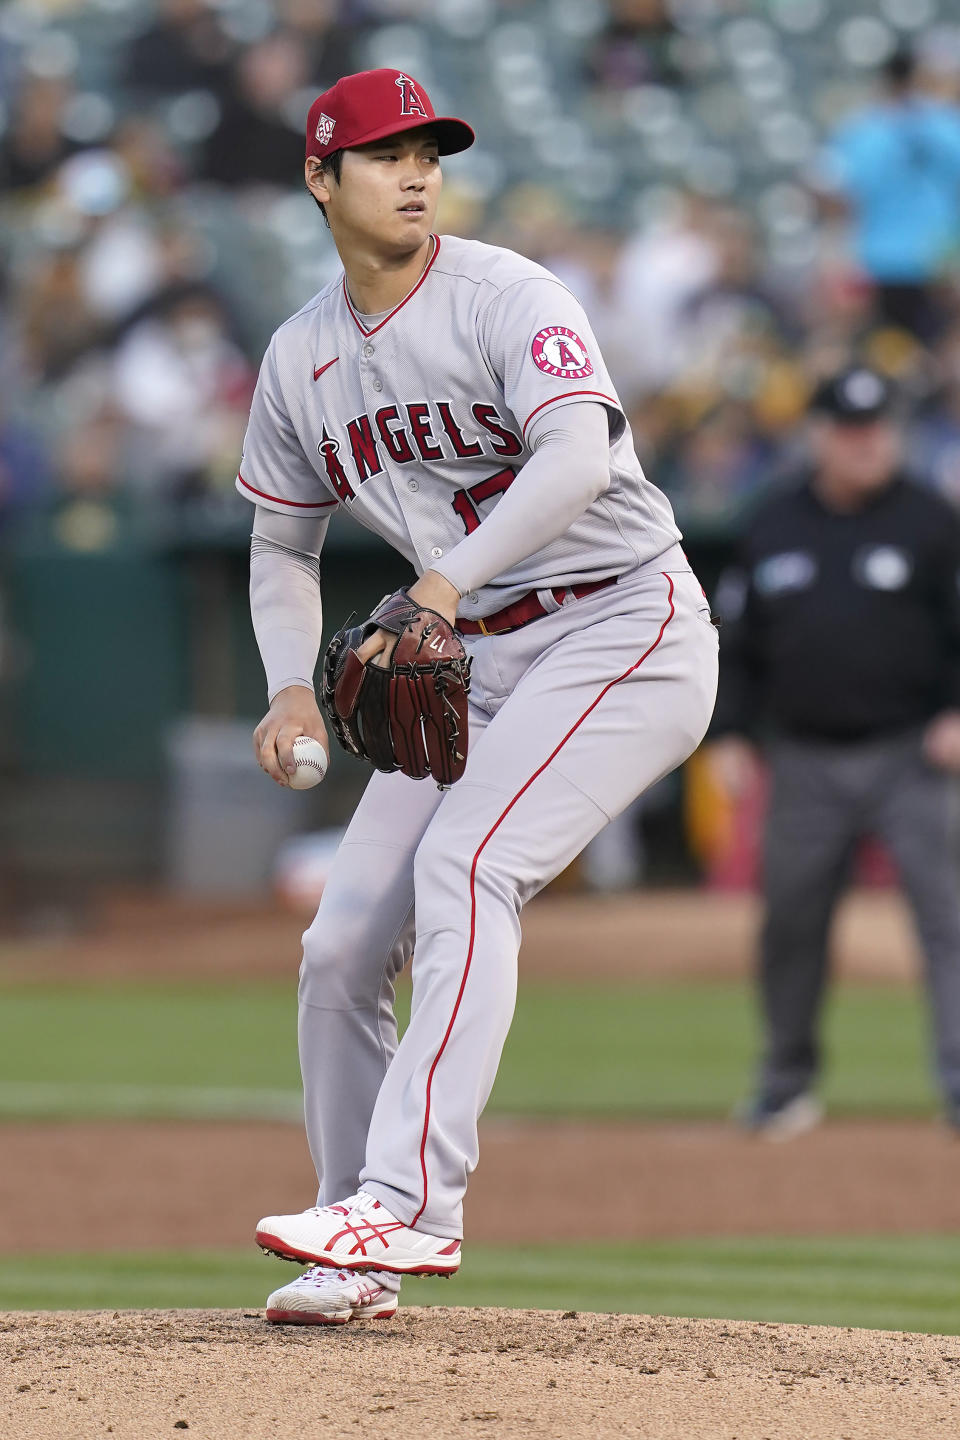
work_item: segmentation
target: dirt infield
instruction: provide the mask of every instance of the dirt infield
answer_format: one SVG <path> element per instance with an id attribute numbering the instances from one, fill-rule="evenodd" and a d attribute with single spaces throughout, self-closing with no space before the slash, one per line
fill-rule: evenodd
<path id="1" fill-rule="evenodd" d="M 547 1243 L 580 1237 L 587 1213 L 594 1239 L 649 1240 L 692 1236 L 942 1232 L 960 1230 L 960 1141 L 935 1125 L 904 1122 L 835 1122 L 785 1146 L 756 1141 L 722 1125 L 491 1122 L 483 1126 L 481 1164 L 472 1180 L 466 1210 L 468 1240 L 498 1244 Z M 314 1182 L 303 1136 L 296 1126 L 266 1124 L 104 1122 L 0 1126 L 0 1214 L 0 1250 L 36 1253 L 247 1245 L 259 1215 L 300 1209 L 313 1202 Z M 544 1191 L 552 1196 L 548 1213 L 533 1202 Z"/>
<path id="2" fill-rule="evenodd" d="M 199 905 L 161 894 L 120 894 L 106 896 L 90 914 L 89 930 L 74 937 L 54 939 L 7 939 L 0 943 L 0 980 L 10 982 L 106 978 L 184 981 L 289 977 L 294 985 L 300 957 L 300 937 L 310 917 L 277 906 Z M 607 897 L 551 895 L 536 899 L 525 909 L 520 967 L 523 979 L 590 979 L 595 982 L 641 979 L 728 978 L 745 976 L 750 971 L 759 912 L 756 897 L 685 890 L 640 893 Z M 865 980 L 900 980 L 918 973 L 917 951 L 906 909 L 898 893 L 866 890 L 850 896 L 841 908 L 835 940 L 838 975 Z"/>
<path id="3" fill-rule="evenodd" d="M 960 1348 L 955 1338 L 763 1324 L 545 1312 L 409 1307 L 382 1325 L 358 1322 L 343 1330 L 269 1328 L 254 1314 L 209 1311 L 0 1315 L 0 1432 L 18 1440 L 166 1440 L 182 1431 L 199 1440 L 316 1440 L 353 1435 L 458 1440 L 495 1436 L 541 1439 L 630 1436 L 654 1440 L 954 1440 L 960 1428 Z"/>

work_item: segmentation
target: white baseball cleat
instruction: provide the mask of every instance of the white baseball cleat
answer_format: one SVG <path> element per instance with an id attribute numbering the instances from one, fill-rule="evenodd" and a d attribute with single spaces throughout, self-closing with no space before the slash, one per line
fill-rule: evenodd
<path id="1" fill-rule="evenodd" d="M 406 1226 L 372 1196 L 362 1191 L 339 1204 L 307 1210 L 298 1214 L 266 1217 L 257 1225 L 256 1240 L 263 1250 L 285 1259 L 355 1270 L 383 1270 L 397 1274 L 452 1275 L 460 1267 L 461 1240 L 429 1235 Z"/>
<path id="2" fill-rule="evenodd" d="M 379 1283 L 377 1272 L 367 1273 L 333 1269 L 317 1264 L 288 1284 L 273 1292 L 267 1299 L 266 1318 L 269 1323 L 344 1325 L 353 1319 L 388 1319 L 394 1316 L 398 1307 L 398 1294 Z"/>

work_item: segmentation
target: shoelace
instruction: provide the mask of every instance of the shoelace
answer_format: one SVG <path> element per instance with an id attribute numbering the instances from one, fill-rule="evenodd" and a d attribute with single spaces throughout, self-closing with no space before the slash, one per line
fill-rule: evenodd
<path id="1" fill-rule="evenodd" d="M 334 1270 L 328 1266 L 316 1265 L 309 1268 L 298 1278 L 302 1281 L 309 1281 L 319 1286 L 332 1285 L 338 1283 L 348 1284 L 369 1281 L 373 1284 L 382 1288 L 377 1272 L 359 1272 L 340 1270 Z"/>
<path id="2" fill-rule="evenodd" d="M 334 1204 L 326 1206 L 315 1206 L 304 1212 L 318 1217 L 326 1215 L 328 1211 L 333 1210 L 339 1213 L 347 1214 L 358 1207 L 358 1202 L 367 1197 L 356 1194 Z"/>
<path id="3" fill-rule="evenodd" d="M 351 1273 L 340 1270 L 336 1271 L 327 1266 L 317 1265 L 311 1267 L 300 1276 L 300 1280 L 308 1280 L 319 1285 L 338 1283 L 350 1283 L 365 1278 L 356 1272 Z"/>
<path id="4" fill-rule="evenodd" d="M 358 1192 L 343 1203 L 353 1212 L 363 1215 L 375 1208 L 382 1208 L 374 1196 L 364 1192 Z"/>
<path id="5" fill-rule="evenodd" d="M 320 1284 L 336 1280 L 340 1281 L 346 1278 L 342 1271 L 335 1271 L 328 1267 L 320 1265 L 316 1265 L 307 1269 L 298 1279 L 307 1280 Z"/>
<path id="6" fill-rule="evenodd" d="M 365 1192 L 357 1192 L 356 1194 L 349 1196 L 333 1205 L 326 1207 L 313 1206 L 306 1212 L 318 1216 L 323 1215 L 327 1209 L 334 1209 L 339 1212 L 365 1214 L 375 1208 L 382 1208 L 376 1198 Z"/>

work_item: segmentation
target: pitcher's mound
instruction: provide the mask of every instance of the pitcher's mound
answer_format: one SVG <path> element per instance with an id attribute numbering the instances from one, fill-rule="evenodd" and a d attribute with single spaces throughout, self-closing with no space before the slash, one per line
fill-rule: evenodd
<path id="1" fill-rule="evenodd" d="M 343 1328 L 269 1327 L 256 1312 L 176 1311 L 0 1314 L 0 1433 L 23 1440 L 169 1439 L 184 1431 L 196 1440 L 318 1440 L 322 1437 L 522 1437 L 526 1440 L 575 1440 L 579 1437 L 642 1436 L 646 1440 L 769 1440 L 954 1440 L 960 1430 L 960 1339 L 784 1325 L 551 1312 L 409 1307 L 388 1323 L 354 1322 Z"/>

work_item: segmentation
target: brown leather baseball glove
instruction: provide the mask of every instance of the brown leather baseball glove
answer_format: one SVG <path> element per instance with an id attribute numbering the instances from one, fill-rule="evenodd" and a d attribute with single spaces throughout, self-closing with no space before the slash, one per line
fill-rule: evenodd
<path id="1" fill-rule="evenodd" d="M 465 771 L 468 736 L 468 701 L 471 662 L 456 631 L 439 613 L 414 603 L 404 588 L 385 598 L 364 624 L 340 630 L 329 643 L 324 657 L 321 699 L 335 737 L 347 751 L 368 761 L 381 771 L 401 770 L 415 780 L 430 774 L 440 786 L 451 786 Z M 378 627 L 399 637 L 388 665 L 360 661 L 357 650 Z"/>

